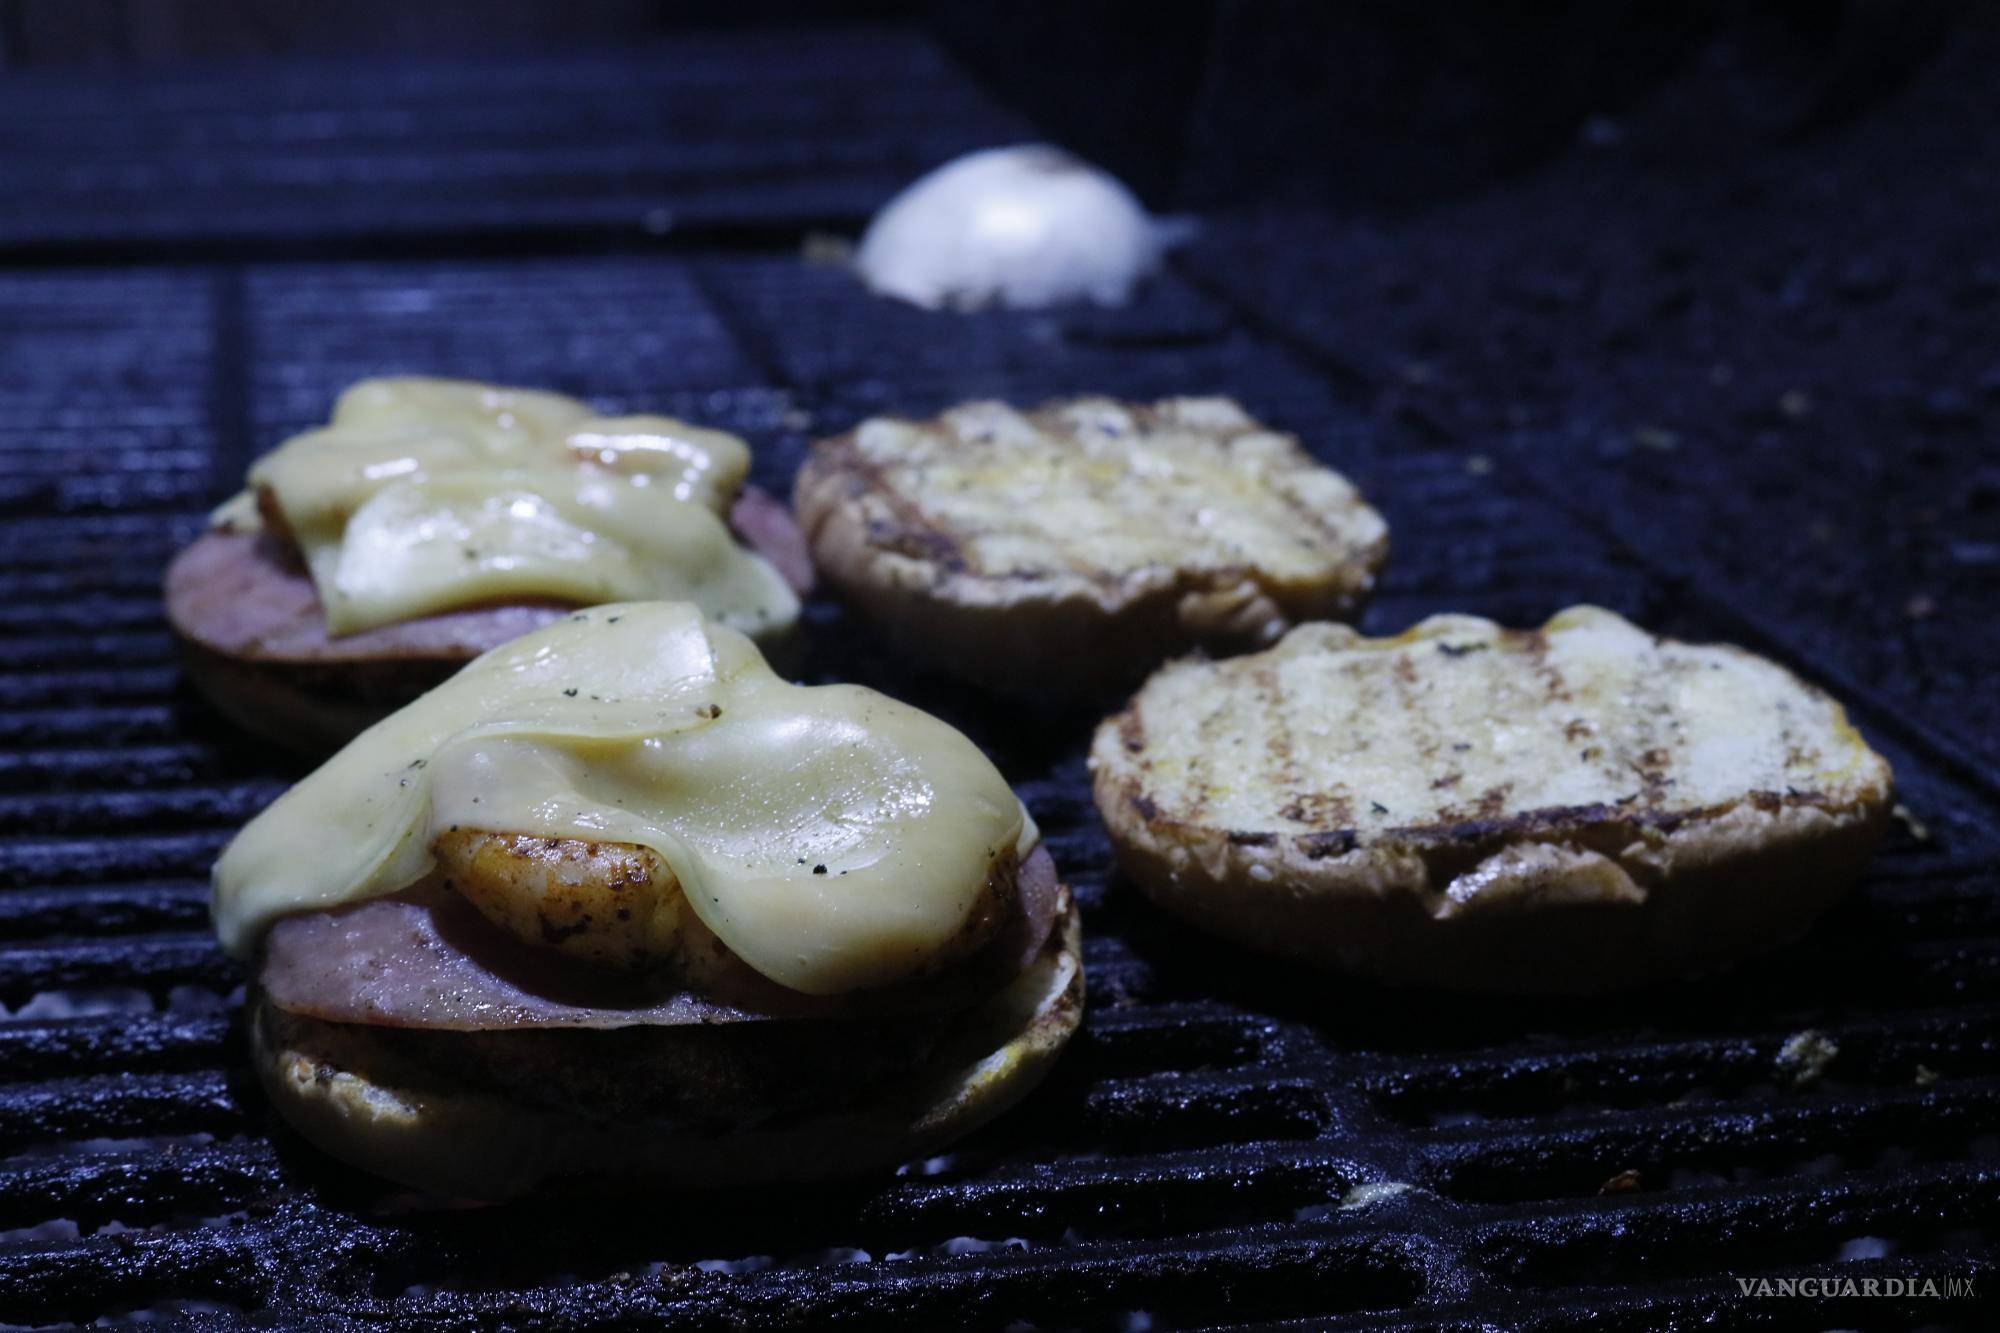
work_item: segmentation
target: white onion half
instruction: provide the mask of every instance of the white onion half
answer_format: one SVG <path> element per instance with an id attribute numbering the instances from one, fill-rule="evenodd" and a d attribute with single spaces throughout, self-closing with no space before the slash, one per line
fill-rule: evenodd
<path id="1" fill-rule="evenodd" d="M 1130 192 L 1114 178 L 1052 145 L 1026 145 L 973 152 L 933 170 L 897 195 L 878 213 L 862 239 L 855 267 L 871 290 L 928 308 L 975 309 L 991 305 L 1033 309 L 1086 299 L 1105 304 L 1124 303 L 1140 279 L 1155 268 L 1173 229 L 1151 219 Z"/>

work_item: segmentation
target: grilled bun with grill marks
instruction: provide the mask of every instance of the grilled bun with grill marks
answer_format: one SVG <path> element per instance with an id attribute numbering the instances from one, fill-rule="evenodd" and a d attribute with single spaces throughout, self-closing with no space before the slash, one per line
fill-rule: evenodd
<path id="1" fill-rule="evenodd" d="M 1146 405 L 1083 397 L 1024 413 L 993 402 L 968 404 L 925 422 L 878 418 L 816 447 L 794 485 L 794 508 L 817 568 L 847 601 L 915 657 L 948 673 L 1011 693 L 1085 695 L 1130 685 L 1165 657 L 1197 647 L 1221 654 L 1263 646 L 1300 621 L 1350 615 L 1364 601 L 1387 554 L 1387 527 L 1343 476 L 1317 463 L 1294 438 L 1262 427 L 1228 398 L 1177 398 Z"/>
<path id="2" fill-rule="evenodd" d="M 1606 610 L 1577 606 L 1526 632 L 1465 616 L 1436 616 L 1393 638 L 1369 639 L 1342 625 L 1301 626 L 1268 652 L 1221 662 L 1180 661 L 1163 668 L 1094 736 L 1094 793 L 1124 871 L 1161 905 L 1228 940 L 1387 981 L 1502 992 L 1592 992 L 1676 978 L 1723 966 L 1795 938 L 1860 876 L 1891 811 L 1891 768 L 1849 724 L 1840 705 L 1777 665 L 1737 648 L 1657 639 Z"/>

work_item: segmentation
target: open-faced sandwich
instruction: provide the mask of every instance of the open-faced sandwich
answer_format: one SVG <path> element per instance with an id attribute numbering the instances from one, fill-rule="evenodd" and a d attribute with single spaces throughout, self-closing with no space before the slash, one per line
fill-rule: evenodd
<path id="1" fill-rule="evenodd" d="M 214 917 L 224 947 L 253 964 L 249 1019 L 257 1071 L 282 1115 L 322 1149 L 390 1179 L 449 1195 L 490 1198 L 543 1189 L 737 1184 L 864 1172 L 937 1148 L 1009 1107 L 1040 1079 L 1079 1021 L 1082 988 L 1076 912 L 1030 819 L 998 771 L 966 737 L 933 717 L 859 686 L 797 687 L 777 678 L 748 639 L 683 603 L 633 603 L 577 611 L 484 655 L 435 690 L 368 730 L 241 830 L 214 869 Z"/>
<path id="2" fill-rule="evenodd" d="M 1779 666 L 1738 648 L 1658 639 L 1607 610 L 1576 606 L 1529 631 L 1466 616 L 1435 616 L 1392 638 L 1368 639 L 1341 625 L 1300 626 L 1270 651 L 1222 662 L 1182 661 L 1163 668 L 1096 735 L 1091 757 L 1097 802 L 1125 870 L 1155 900 L 1206 928 L 1246 945 L 1384 979 L 1471 990 L 1592 991 L 1675 978 L 1726 964 L 1792 939 L 1860 876 L 1891 811 L 1891 768 L 1849 724 L 1840 705 Z"/>
<path id="3" fill-rule="evenodd" d="M 1196 648 L 1225 654 L 1267 645 L 1296 622 L 1351 615 L 1370 593 L 1387 551 L 1387 525 L 1342 475 L 1320 464 L 1291 436 L 1267 429 L 1225 398 L 1176 398 L 1148 405 L 1082 397 L 1024 413 L 995 402 L 969 403 L 928 422 L 878 418 L 817 446 L 794 485 L 794 508 L 819 571 L 853 606 L 917 659 L 988 687 L 1040 697 L 1093 694 L 1134 683 L 1169 655 Z"/>
<path id="4" fill-rule="evenodd" d="M 658 416 L 598 417 L 575 398 L 436 378 L 361 380 L 340 396 L 328 425 L 294 437 L 254 462 L 244 492 L 217 511 L 210 528 L 175 560 L 166 579 L 167 609 L 194 683 L 232 720 L 291 747 L 323 752 L 446 677 L 480 653 L 586 604 L 660 598 L 691 600 L 715 619 L 771 646 L 793 628 L 811 568 L 783 505 L 745 484 L 750 450 L 737 436 Z"/>

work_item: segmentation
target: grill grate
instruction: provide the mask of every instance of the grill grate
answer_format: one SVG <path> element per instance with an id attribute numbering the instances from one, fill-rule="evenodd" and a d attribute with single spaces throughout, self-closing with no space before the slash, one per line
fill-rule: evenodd
<path id="1" fill-rule="evenodd" d="M 126 72 L 114 79 L 79 79 L 65 69 L 11 73 L 0 93 L 9 142 L 0 151 L 11 186 L 0 206 L 0 243 L 65 250 L 112 250 L 135 241 L 183 247 L 320 244 L 359 237 L 456 238 L 515 235 L 632 236 L 679 231 L 780 229 L 865 212 L 918 171 L 976 146 L 1022 138 L 1026 126 L 993 105 L 929 43 L 904 31 L 834 30 L 681 35 L 652 49 L 525 61 L 473 60 L 416 64 L 294 61 L 253 67 Z"/>
<path id="2" fill-rule="evenodd" d="M 548 384 L 615 407 L 666 407 L 745 431 L 758 446 L 758 479 L 782 488 L 810 438 L 884 408 L 927 413 L 963 396 L 1227 389 L 1349 471 L 1390 514 L 1397 548 L 1372 628 L 1451 607 L 1527 623 L 1572 600 L 1598 600 L 1679 633 L 1830 645 L 1802 665 L 1877 683 L 1866 653 L 1784 602 L 1725 585 L 1707 551 L 1669 551 L 1573 437 L 1380 398 L 1402 369 L 1344 368 L 1319 318 L 1258 293 L 1283 265 L 1241 238 L 1287 234 L 1284 219 L 1219 225 L 1189 263 L 1124 312 L 936 318 L 869 300 L 840 272 L 744 245 L 609 256 L 217 261 L 170 267 L 0 270 L 0 514 L 0 1005 L 0 1324 L 181 1311 L 190 1322 L 547 1328 L 676 1320 L 690 1327 L 1313 1326 L 1344 1313 L 1363 1326 L 1689 1324 L 1752 1314 L 1727 1276 L 1797 1271 L 1994 1277 L 1989 1248 L 2000 1219 L 2000 818 L 1979 761 L 1991 734 L 1956 737 L 1894 687 L 1867 690 L 1860 722 L 1889 752 L 1929 835 L 1898 834 L 1860 895 L 1770 962 L 1716 983 L 1582 1005 L 1389 994 L 1244 959 L 1164 921 L 1113 875 L 1082 776 L 1089 717 L 1023 719 L 901 670 L 827 604 L 811 608 L 817 672 L 875 684 L 949 716 L 989 748 L 1022 791 L 1086 910 L 1090 1009 L 1080 1036 L 1036 1097 L 958 1151 L 888 1180 L 769 1193 L 438 1211 L 384 1191 L 306 1149 L 274 1123 L 249 1081 L 228 995 L 241 979 L 206 933 L 204 874 L 227 834 L 297 772 L 235 738 L 179 685 L 157 599 L 156 573 L 248 458 L 366 372 L 415 369 Z M 1686 493 L 1726 490 L 1738 463 L 1688 446 Z M 1780 1054 L 1807 1030 L 1838 1051 L 1817 1078 Z M 237 123 L 234 103 L 207 89 L 182 124 Z M 447 79 L 423 117 L 473 117 Z M 1715 532 L 1724 556 L 1747 558 L 1757 534 Z M 940 115 L 940 137 L 979 127 Z"/>

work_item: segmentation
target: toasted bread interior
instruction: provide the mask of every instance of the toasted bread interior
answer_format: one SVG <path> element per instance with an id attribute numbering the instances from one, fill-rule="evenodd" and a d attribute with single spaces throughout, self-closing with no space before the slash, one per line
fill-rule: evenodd
<path id="1" fill-rule="evenodd" d="M 951 672 L 1000 688 L 1063 694 L 1131 681 L 1164 656 L 1198 646 L 1221 652 L 1261 646 L 1298 621 L 1351 614 L 1366 597 L 1386 554 L 1386 527 L 1345 478 L 1315 461 L 1292 437 L 1265 429 L 1228 399 L 1173 399 L 1146 406 L 1085 397 L 1023 413 L 999 403 L 972 403 L 923 423 L 881 418 L 817 447 L 795 486 L 794 504 L 820 570 L 852 603 L 913 653 Z"/>
<path id="2" fill-rule="evenodd" d="M 1776 665 L 1738 649 L 1658 640 L 1608 611 L 1579 606 L 1528 632 L 1469 617 L 1437 616 L 1394 638 L 1368 639 L 1342 626 L 1302 626 L 1269 652 L 1222 662 L 1181 661 L 1162 670 L 1096 735 L 1092 759 L 1097 800 L 1127 870 L 1157 898 L 1232 937 L 1387 977 L 1510 989 L 1595 989 L 1699 969 L 1788 939 L 1859 874 L 1889 811 L 1890 772 L 1831 700 Z"/>

